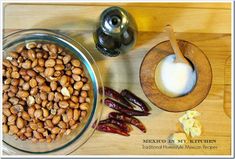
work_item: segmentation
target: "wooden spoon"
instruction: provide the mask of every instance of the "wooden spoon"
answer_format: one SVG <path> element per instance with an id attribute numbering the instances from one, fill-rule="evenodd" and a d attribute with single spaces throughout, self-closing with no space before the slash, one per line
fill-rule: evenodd
<path id="1" fill-rule="evenodd" d="M 184 63 L 190 65 L 192 67 L 188 60 L 185 58 L 183 54 L 179 48 L 178 44 L 176 40 L 175 33 L 174 35 L 173 27 L 170 25 L 166 25 L 165 28 L 165 30 L 168 34 L 170 42 L 176 56 L 175 62 L 178 63 Z"/>

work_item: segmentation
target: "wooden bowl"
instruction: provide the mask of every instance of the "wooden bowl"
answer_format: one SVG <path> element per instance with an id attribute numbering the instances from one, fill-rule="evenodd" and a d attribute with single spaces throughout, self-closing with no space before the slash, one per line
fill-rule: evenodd
<path id="1" fill-rule="evenodd" d="M 169 41 L 165 41 L 158 44 L 149 51 L 144 58 L 141 65 L 140 72 L 140 80 L 142 88 L 145 94 L 150 101 L 156 106 L 164 110 L 172 112 L 180 112 L 188 110 L 193 108 L 200 104 L 206 97 L 209 92 L 211 86 L 212 80 L 212 71 L 211 66 L 208 59 L 204 53 L 196 46 L 189 42 L 181 40 L 178 41 L 179 46 L 185 57 L 191 61 L 197 74 L 197 80 L 195 86 L 192 91 L 187 94 L 183 96 L 177 97 L 170 97 L 162 93 L 158 88 L 155 82 L 155 70 L 159 62 L 164 58 L 169 55 L 174 53 Z"/>

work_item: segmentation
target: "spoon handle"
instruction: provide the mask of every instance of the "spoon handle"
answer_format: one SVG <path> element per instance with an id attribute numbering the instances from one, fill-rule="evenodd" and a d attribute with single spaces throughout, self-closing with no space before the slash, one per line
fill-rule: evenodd
<path id="1" fill-rule="evenodd" d="M 170 42 L 176 56 L 175 62 L 184 63 L 189 64 L 188 60 L 186 59 L 180 49 L 176 40 L 175 33 L 174 35 L 173 27 L 170 25 L 166 25 L 165 28 L 165 30 L 168 34 Z"/>

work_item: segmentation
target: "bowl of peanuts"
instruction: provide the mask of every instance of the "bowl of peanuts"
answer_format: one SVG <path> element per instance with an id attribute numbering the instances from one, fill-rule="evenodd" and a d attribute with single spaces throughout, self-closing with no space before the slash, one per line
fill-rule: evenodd
<path id="1" fill-rule="evenodd" d="M 76 150 L 88 140 L 94 132 L 94 128 L 101 115 L 102 109 L 102 103 L 100 103 L 102 96 L 99 92 L 99 88 L 103 88 L 101 77 L 97 64 L 90 54 L 82 45 L 65 35 L 48 30 L 38 29 L 29 29 L 15 32 L 3 38 L 3 51 L 2 74 L 3 83 L 2 92 L 2 108 L 3 152 L 9 155 L 30 154 L 60 154 L 64 155 L 69 154 Z"/>

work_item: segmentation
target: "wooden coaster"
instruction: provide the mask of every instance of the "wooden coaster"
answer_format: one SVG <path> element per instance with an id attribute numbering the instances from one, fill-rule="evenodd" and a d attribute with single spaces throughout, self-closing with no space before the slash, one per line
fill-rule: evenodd
<path id="1" fill-rule="evenodd" d="M 186 41 L 180 40 L 178 42 L 179 46 L 185 57 L 189 59 L 192 63 L 197 74 L 197 80 L 195 86 L 191 92 L 183 96 L 177 97 L 170 97 L 160 92 L 155 82 L 155 70 L 159 62 L 164 58 L 169 55 L 173 53 L 173 50 L 169 41 L 165 41 L 158 44 L 149 51 L 144 58 L 141 65 L 140 72 L 140 80 L 142 88 L 144 92 L 147 97 L 153 104 L 162 109 L 167 111 L 174 112 L 179 112 L 188 110 L 193 108 L 200 104 L 206 97 L 209 92 L 211 86 L 212 80 L 212 70 L 209 61 L 204 53 L 196 46 Z"/>

